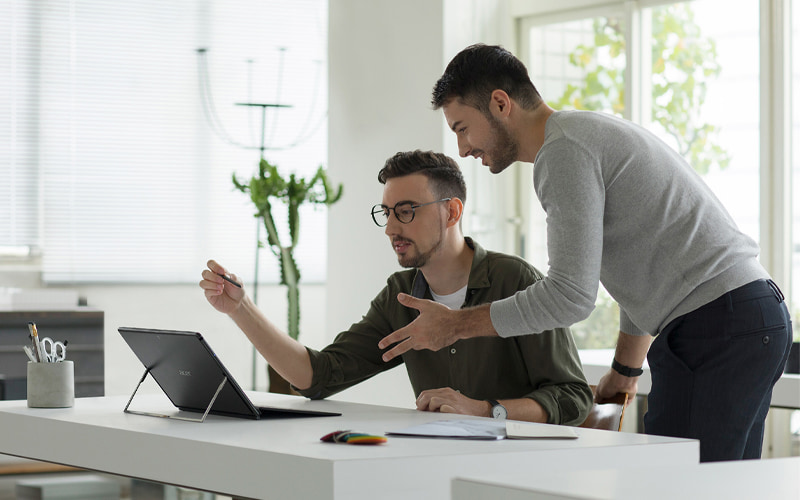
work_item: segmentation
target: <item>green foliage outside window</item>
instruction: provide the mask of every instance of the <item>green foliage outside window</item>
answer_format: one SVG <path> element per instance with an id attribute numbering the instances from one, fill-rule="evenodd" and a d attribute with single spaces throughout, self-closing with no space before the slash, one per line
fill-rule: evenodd
<path id="1" fill-rule="evenodd" d="M 719 127 L 702 121 L 702 107 L 708 93 L 708 82 L 720 75 L 721 68 L 717 61 L 716 41 L 702 36 L 689 3 L 681 3 L 652 9 L 652 25 L 651 124 L 663 130 L 671 144 L 702 176 L 713 167 L 724 169 L 729 165 L 730 156 L 718 143 Z M 578 45 L 569 56 L 570 64 L 580 69 L 585 76 L 579 83 L 567 85 L 563 95 L 548 104 L 555 109 L 577 109 L 609 112 L 620 116 L 624 113 L 625 93 L 625 46 L 624 29 L 619 18 L 596 18 L 593 23 L 593 45 Z M 594 311 L 588 319 L 572 327 L 579 348 L 614 348 L 619 325 L 619 309 L 614 300 L 601 287 Z"/>

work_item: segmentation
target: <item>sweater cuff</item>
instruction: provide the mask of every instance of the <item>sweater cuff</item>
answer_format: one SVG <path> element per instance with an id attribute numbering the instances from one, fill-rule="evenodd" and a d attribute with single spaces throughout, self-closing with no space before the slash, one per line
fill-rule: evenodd
<path id="1" fill-rule="evenodd" d="M 514 325 L 523 325 L 525 322 L 515 302 L 514 296 L 512 296 L 501 300 L 495 301 L 490 304 L 490 318 L 493 326 L 500 337 L 505 338 L 534 333 L 529 331 L 519 331 Z"/>
<path id="2" fill-rule="evenodd" d="M 643 331 L 634 324 L 625 312 L 625 311 L 620 308 L 620 331 L 626 334 L 634 336 L 641 336 L 648 335 L 648 333 Z"/>

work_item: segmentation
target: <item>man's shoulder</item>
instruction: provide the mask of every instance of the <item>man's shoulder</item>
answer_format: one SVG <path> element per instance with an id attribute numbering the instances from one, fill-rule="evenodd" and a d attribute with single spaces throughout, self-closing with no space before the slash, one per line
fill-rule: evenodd
<path id="1" fill-rule="evenodd" d="M 492 251 L 487 251 L 486 259 L 489 265 L 490 272 L 528 272 L 534 275 L 537 280 L 543 278 L 543 273 L 524 259 L 516 255 Z"/>

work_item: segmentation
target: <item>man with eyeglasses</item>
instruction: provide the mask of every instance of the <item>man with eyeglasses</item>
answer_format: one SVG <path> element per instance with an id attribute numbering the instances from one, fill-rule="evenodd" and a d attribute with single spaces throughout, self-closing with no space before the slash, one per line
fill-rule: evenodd
<path id="1" fill-rule="evenodd" d="M 412 351 L 385 364 L 377 342 L 393 331 L 409 324 L 417 317 L 417 311 L 399 304 L 396 297 L 401 293 L 432 300 L 453 309 L 486 303 L 510 296 L 543 277 L 538 271 L 518 257 L 487 251 L 461 233 L 461 222 L 467 190 L 458 164 L 443 154 L 417 151 L 399 153 L 389 159 L 377 177 L 384 186 L 383 201 L 372 209 L 373 222 L 384 230 L 401 266 L 408 269 L 390 275 L 385 288 L 374 298 L 365 317 L 337 336 L 332 344 L 319 351 L 307 348 L 279 330 L 253 303 L 242 288 L 231 286 L 222 277 L 228 270 L 211 260 L 200 284 L 208 301 L 218 310 L 228 314 L 244 332 L 268 363 L 302 394 L 313 399 L 323 399 L 404 362 L 421 411 L 435 411 L 578 426 L 584 421 L 592 405 L 592 393 L 584 377 L 571 332 L 564 328 L 512 339 L 488 338 L 463 340 L 439 351 Z"/>

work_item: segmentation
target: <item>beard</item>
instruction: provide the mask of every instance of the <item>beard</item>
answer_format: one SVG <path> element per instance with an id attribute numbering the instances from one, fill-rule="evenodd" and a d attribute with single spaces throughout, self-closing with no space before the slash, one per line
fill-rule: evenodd
<path id="1" fill-rule="evenodd" d="M 443 232 L 440 232 L 438 238 L 428 250 L 424 252 L 419 252 L 416 242 L 412 240 L 398 237 L 395 241 L 399 240 L 400 241 L 407 242 L 411 245 L 410 249 L 417 250 L 414 255 L 408 255 L 409 252 L 403 255 L 398 254 L 398 263 L 405 268 L 420 268 L 425 266 L 433 255 L 442 247 L 444 238 L 443 236 Z"/>
<path id="2" fill-rule="evenodd" d="M 495 174 L 502 172 L 504 170 L 518 159 L 519 145 L 514 139 L 502 123 L 490 114 L 487 117 L 490 124 L 490 129 L 492 134 L 486 152 L 491 162 L 489 166 L 491 172 Z"/>

